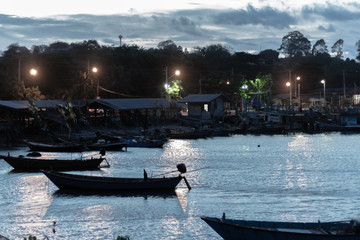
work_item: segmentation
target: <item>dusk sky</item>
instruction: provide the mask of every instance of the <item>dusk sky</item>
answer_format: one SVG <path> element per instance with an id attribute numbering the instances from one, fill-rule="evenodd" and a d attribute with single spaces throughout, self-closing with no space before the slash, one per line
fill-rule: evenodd
<path id="1" fill-rule="evenodd" d="M 146 48 L 155 48 L 159 42 L 169 39 L 190 51 L 192 47 L 203 47 L 213 44 L 221 44 L 229 48 L 231 52 L 244 52 L 255 53 L 267 49 L 277 50 L 281 44 L 282 37 L 292 31 L 299 31 L 313 43 L 320 39 L 324 39 L 330 53 L 332 45 L 339 39 L 344 39 L 344 57 L 353 59 L 358 55 L 355 44 L 360 38 L 360 4 L 358 0 L 327 1 L 313 0 L 262 1 L 234 0 L 210 0 L 168 1 L 154 0 L 150 1 L 140 0 L 123 1 L 107 0 L 98 1 L 70 0 L 55 1 L 43 0 L 3 0 L 0 7 L 0 51 L 6 50 L 9 45 L 15 43 L 29 48 L 33 45 L 49 44 L 57 41 L 61 41 L 70 43 L 93 39 L 98 41 L 102 45 L 110 45 L 119 46 L 119 35 L 123 36 L 122 43 L 129 45 L 133 44 Z"/>

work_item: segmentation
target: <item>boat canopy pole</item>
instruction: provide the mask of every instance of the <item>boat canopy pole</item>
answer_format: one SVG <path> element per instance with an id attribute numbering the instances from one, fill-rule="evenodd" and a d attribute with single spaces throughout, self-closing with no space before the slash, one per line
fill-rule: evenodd
<path id="1" fill-rule="evenodd" d="M 184 180 L 189 191 L 190 189 L 191 191 L 191 187 L 187 180 L 185 176 L 182 176 L 182 177 Z"/>

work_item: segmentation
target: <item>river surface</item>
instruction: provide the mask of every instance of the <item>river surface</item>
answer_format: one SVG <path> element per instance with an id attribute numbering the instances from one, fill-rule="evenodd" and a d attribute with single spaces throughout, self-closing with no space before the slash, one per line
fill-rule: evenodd
<path id="1" fill-rule="evenodd" d="M 184 163 L 189 171 L 185 175 L 192 188 L 189 192 L 185 184 L 181 182 L 174 194 L 158 195 L 139 194 L 93 195 L 63 193 L 41 173 L 14 172 L 5 161 L 0 160 L 0 234 L 12 239 L 22 239 L 30 234 L 39 238 L 74 240 L 114 239 L 118 236 L 128 236 L 131 240 L 144 239 L 221 239 L 205 222 L 200 219 L 201 215 L 221 217 L 224 211 L 227 218 L 254 220 L 301 221 L 327 221 L 360 218 L 360 135 L 326 134 L 309 135 L 303 134 L 266 136 L 240 135 L 194 140 L 171 140 L 161 149 L 129 148 L 127 152 L 107 152 L 106 157 L 111 166 L 97 171 L 74 172 L 81 174 L 132 177 L 143 177 L 143 169 L 146 169 L 149 177 L 175 170 L 178 163 Z M 27 151 L 26 147 L 8 149 L 0 148 L 0 154 L 26 155 Z M 78 153 L 68 154 L 43 153 L 43 157 L 80 157 Z M 83 155 L 91 155 L 97 152 L 91 152 Z"/>

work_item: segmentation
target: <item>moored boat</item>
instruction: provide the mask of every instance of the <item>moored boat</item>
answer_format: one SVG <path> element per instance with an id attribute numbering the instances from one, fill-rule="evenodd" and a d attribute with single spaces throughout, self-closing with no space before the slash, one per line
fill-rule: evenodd
<path id="1" fill-rule="evenodd" d="M 42 171 L 59 189 L 64 190 L 74 190 L 97 191 L 151 191 L 170 190 L 174 190 L 183 178 L 189 189 L 191 189 L 185 177 L 180 174 L 175 177 L 170 177 L 148 178 L 145 169 L 143 178 L 123 178 L 115 177 L 93 176 L 73 174 L 64 173 L 60 172 L 48 171 Z M 186 167 L 184 172 L 178 168 L 181 173 L 186 173 Z"/>
<path id="2" fill-rule="evenodd" d="M 236 220 L 230 219 L 226 219 L 224 214 L 222 218 L 218 218 L 202 216 L 201 219 L 203 220 L 224 239 L 258 240 L 276 240 L 280 239 L 313 240 L 360 240 L 360 224 L 354 220 L 331 222 L 310 222 L 306 223 L 296 222 L 281 222 L 259 221 Z"/>
<path id="3" fill-rule="evenodd" d="M 348 132 L 360 132 L 360 125 L 343 125 L 335 123 L 327 122 L 315 121 L 315 124 L 317 128 L 321 131 L 326 131 L 331 132 L 329 131 Z"/>
<path id="4" fill-rule="evenodd" d="M 3 159 L 16 170 L 31 171 L 37 171 L 42 169 L 61 170 L 71 171 L 72 170 L 91 170 L 99 168 L 101 162 L 105 160 L 106 162 L 106 159 L 100 156 L 99 158 L 91 158 L 87 159 L 83 158 L 79 159 L 54 159 L 36 158 L 32 158 L 20 156 L 17 157 L 8 155 L 0 155 L 0 158 Z"/>
<path id="5" fill-rule="evenodd" d="M 122 140 L 127 144 L 128 147 L 132 147 L 149 148 L 162 148 L 164 144 L 165 144 L 167 140 L 163 140 L 159 139 L 160 140 L 144 139 L 130 139 L 126 140 Z"/>
<path id="6" fill-rule="evenodd" d="M 127 148 L 127 143 L 123 142 L 95 142 L 97 143 L 86 144 L 87 151 L 88 150 L 99 150 L 103 149 L 111 151 L 122 151 Z"/>
<path id="7" fill-rule="evenodd" d="M 84 147 L 83 145 L 78 143 L 68 142 L 50 143 L 45 143 L 23 140 L 29 148 L 32 151 L 51 152 L 80 152 L 84 151 Z"/>

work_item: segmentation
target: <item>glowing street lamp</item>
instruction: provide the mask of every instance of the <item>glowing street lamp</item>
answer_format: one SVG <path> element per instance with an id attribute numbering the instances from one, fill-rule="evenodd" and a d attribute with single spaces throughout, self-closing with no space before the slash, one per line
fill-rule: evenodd
<path id="1" fill-rule="evenodd" d="M 298 95 L 299 103 L 299 107 L 301 110 L 301 104 L 302 106 L 301 100 L 300 87 L 300 83 L 298 83 Z M 301 80 L 301 77 L 299 76 L 297 76 L 296 80 L 299 81 Z"/>
<path id="2" fill-rule="evenodd" d="M 165 89 L 168 89 L 170 86 L 168 82 L 172 77 L 176 75 L 177 76 L 181 75 L 180 74 L 180 70 L 176 70 L 173 75 L 172 74 L 169 78 L 168 75 L 168 68 L 166 65 L 165 69 L 166 81 L 165 86 L 164 84 Z"/>
<path id="3" fill-rule="evenodd" d="M 242 110 L 244 113 L 244 109 L 247 113 L 247 99 L 244 99 L 243 97 L 242 102 Z M 248 85 L 244 84 L 246 85 L 242 85 L 241 89 L 245 91 L 245 94 L 248 88 Z M 245 105 L 245 109 L 244 106 L 244 104 Z M 244 103 L 245 101 L 245 104 Z"/>
<path id="4" fill-rule="evenodd" d="M 289 96 L 290 98 L 289 103 L 290 108 L 292 104 L 292 95 L 291 84 L 292 83 L 288 82 L 286 84 L 287 87 L 290 87 Z"/>
<path id="5" fill-rule="evenodd" d="M 323 78 L 323 80 L 321 80 L 321 82 L 323 85 L 324 96 L 323 103 L 325 108 L 326 106 L 326 82 Z"/>
<path id="6" fill-rule="evenodd" d="M 33 68 L 31 68 L 29 72 L 31 76 L 36 76 L 37 74 L 37 69 Z"/>
<path id="7" fill-rule="evenodd" d="M 100 98 L 99 95 L 99 79 L 97 79 L 97 83 L 96 94 L 96 98 L 99 99 Z M 93 66 L 92 71 L 95 75 L 98 71 L 99 70 L 95 67 L 94 68 Z"/>

